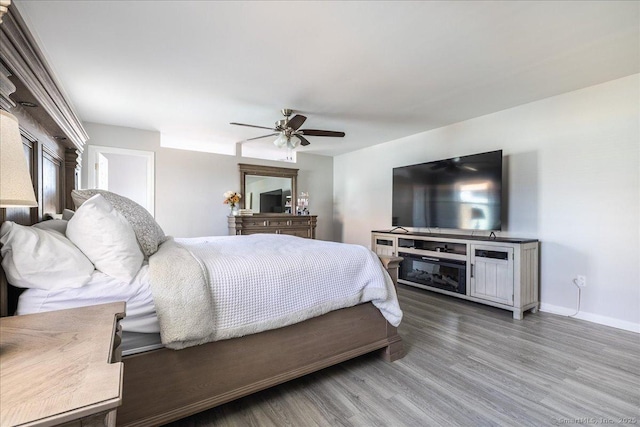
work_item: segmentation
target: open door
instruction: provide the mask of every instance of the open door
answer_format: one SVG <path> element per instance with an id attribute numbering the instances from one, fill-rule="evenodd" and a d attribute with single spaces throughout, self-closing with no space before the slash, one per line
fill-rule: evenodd
<path id="1" fill-rule="evenodd" d="M 102 146 L 89 145 L 87 149 L 88 157 L 88 181 L 85 188 L 107 190 L 131 199 L 145 208 L 154 216 L 155 192 L 154 184 L 155 176 L 154 168 L 155 158 L 154 153 L 150 151 L 135 150 Z"/>

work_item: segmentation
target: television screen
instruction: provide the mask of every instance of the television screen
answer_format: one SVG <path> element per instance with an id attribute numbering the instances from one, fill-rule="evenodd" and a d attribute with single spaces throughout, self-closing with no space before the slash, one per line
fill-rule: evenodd
<path id="1" fill-rule="evenodd" d="M 392 225 L 404 227 L 443 228 L 473 230 L 501 230 L 502 160 L 502 150 L 395 168 L 393 170 L 393 194 Z"/>

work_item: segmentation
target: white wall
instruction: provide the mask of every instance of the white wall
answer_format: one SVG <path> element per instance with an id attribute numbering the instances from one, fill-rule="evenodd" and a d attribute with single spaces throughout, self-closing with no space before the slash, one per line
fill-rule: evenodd
<path id="1" fill-rule="evenodd" d="M 155 198 L 155 218 L 167 234 L 177 237 L 190 237 L 228 234 L 227 224 L 228 206 L 223 204 L 223 193 L 229 190 L 240 191 L 240 178 L 237 163 L 244 163 L 299 168 L 298 181 L 298 190 L 310 192 L 312 214 L 318 215 L 317 239 L 330 240 L 334 234 L 332 227 L 333 200 L 333 158 L 299 153 L 297 164 L 251 159 L 200 152 L 196 152 L 160 147 L 160 132 L 142 130 L 91 123 L 84 123 L 85 128 L 90 137 L 88 144 L 151 151 L 155 152 L 156 191 Z M 87 160 L 83 158 L 83 173 L 82 182 L 86 183 Z"/>
<path id="2" fill-rule="evenodd" d="M 640 186 L 639 182 L 640 154 L 639 110 L 640 74 L 594 86 L 339 156 L 334 159 L 335 240 L 370 246 L 370 232 L 374 229 L 389 229 L 391 224 L 392 167 L 400 166 L 499 149 L 503 150 L 507 172 L 506 193 L 508 216 L 503 223 L 503 235 L 538 238 L 541 242 L 541 293 L 542 309 L 563 314 L 572 314 L 576 307 L 577 290 L 571 279 L 578 274 L 586 274 L 588 283 L 582 294 L 581 312 L 578 317 L 627 329 L 640 331 Z"/>

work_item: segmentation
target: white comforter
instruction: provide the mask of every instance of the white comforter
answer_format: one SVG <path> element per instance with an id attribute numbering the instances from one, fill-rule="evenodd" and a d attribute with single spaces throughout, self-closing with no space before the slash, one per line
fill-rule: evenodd
<path id="1" fill-rule="evenodd" d="M 402 315 L 392 281 L 374 253 L 361 246 L 314 240 L 274 234 L 259 234 L 247 236 L 230 236 L 172 240 L 164 243 L 159 251 L 149 259 L 151 285 L 163 342 L 168 347 L 177 349 L 206 342 L 241 336 L 288 325 L 341 308 L 371 301 L 391 324 L 396 326 L 401 322 Z"/>

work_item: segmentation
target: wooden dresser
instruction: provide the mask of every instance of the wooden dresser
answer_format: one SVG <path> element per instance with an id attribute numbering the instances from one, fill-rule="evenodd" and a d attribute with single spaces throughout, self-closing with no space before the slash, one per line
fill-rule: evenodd
<path id="1" fill-rule="evenodd" d="M 50 426 L 54 425 L 73 426 L 115 426 L 117 407 L 121 404 L 122 394 L 123 366 L 120 347 L 121 337 L 119 321 L 124 317 L 125 303 L 120 302 L 79 308 L 27 315 L 8 317 L 0 319 L 0 408 L 0 426 Z"/>
<path id="2" fill-rule="evenodd" d="M 315 239 L 315 231 L 317 220 L 317 215 L 303 215 L 297 216 L 293 215 L 271 214 L 255 214 L 251 216 L 228 216 L 229 235 L 245 235 L 261 233 L 282 234 L 292 235 L 305 238 Z"/>

